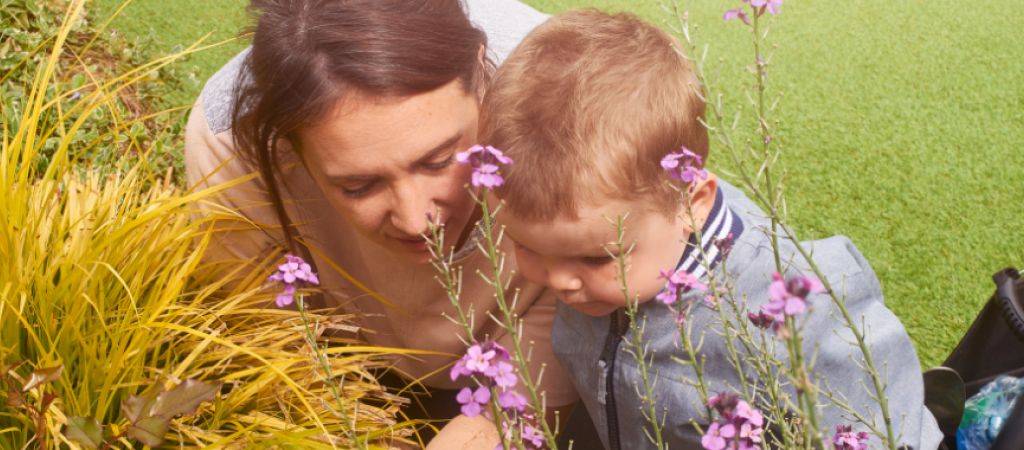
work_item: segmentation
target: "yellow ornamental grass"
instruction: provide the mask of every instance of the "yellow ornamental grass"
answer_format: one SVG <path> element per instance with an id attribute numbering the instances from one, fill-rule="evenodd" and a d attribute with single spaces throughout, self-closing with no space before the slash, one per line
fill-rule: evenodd
<path id="1" fill-rule="evenodd" d="M 358 342 L 335 339 L 328 353 L 334 380 L 325 381 L 301 332 L 302 324 L 297 312 L 268 308 L 274 295 L 261 287 L 278 255 L 267 255 L 264 273 L 244 273 L 205 266 L 199 258 L 211 237 L 205 219 L 194 221 L 190 207 L 216 191 L 183 192 L 167 179 L 155 179 L 145 167 L 145 157 L 104 176 L 84 169 L 68 156 L 75 132 L 97 109 L 113 107 L 119 91 L 193 49 L 158 61 L 110 81 L 95 80 L 75 95 L 61 90 L 62 59 L 65 37 L 84 5 L 82 0 L 71 2 L 60 34 L 55 37 L 47 63 L 39 67 L 27 96 L 4 111 L 18 111 L 18 117 L 3 117 L 0 157 L 0 324 L 0 436 L 0 449 L 92 447 L 78 432 L 118 448 L 141 448 L 132 418 L 148 394 L 175 392 L 176 387 L 202 382 L 208 396 L 194 398 L 193 414 L 169 413 L 167 433 L 153 437 L 174 448 L 349 448 L 359 439 L 372 448 L 384 448 L 411 435 L 412 422 L 396 420 L 398 401 L 379 387 L 371 371 L 382 365 L 383 355 L 400 353 L 404 350 L 363 346 Z M 344 316 L 314 317 L 321 335 L 332 330 L 353 331 Z M 34 163 L 44 141 L 59 138 L 58 150 L 43 170 Z M 327 382 L 340 386 L 345 410 L 342 414 Z M 108 131 L 113 137 L 126 130 L 114 128 Z"/>

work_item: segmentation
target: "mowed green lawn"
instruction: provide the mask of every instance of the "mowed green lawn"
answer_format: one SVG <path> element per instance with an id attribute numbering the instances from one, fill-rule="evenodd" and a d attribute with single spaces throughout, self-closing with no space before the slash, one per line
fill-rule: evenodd
<path id="1" fill-rule="evenodd" d="M 770 35 L 776 46 L 770 72 L 773 91 L 783 97 L 779 109 L 790 218 L 805 239 L 843 233 L 851 238 L 871 262 L 881 280 L 889 307 L 905 322 L 926 366 L 941 363 L 992 291 L 991 273 L 1010 265 L 1024 266 L 1024 48 L 1021 44 L 1024 17 L 1000 0 L 915 0 L 803 1 L 786 1 Z M 237 35 L 246 25 L 245 0 L 136 0 L 114 26 L 127 34 L 150 34 L 168 50 L 212 32 L 215 41 Z M 736 22 L 722 23 L 721 13 L 739 2 L 702 1 L 694 7 L 693 19 L 714 63 L 732 109 L 745 103 L 741 90 L 751 81 L 743 68 L 752 58 L 745 29 Z M 656 0 L 526 0 L 546 13 L 587 6 L 633 12 L 660 24 L 667 19 Z M 238 42 L 187 60 L 205 79 L 245 43 Z M 99 0 L 100 11 L 107 11 L 120 0 Z M 183 92 L 177 102 L 189 103 L 197 92 Z M 725 169 L 715 157 L 712 148 L 711 169 Z"/>

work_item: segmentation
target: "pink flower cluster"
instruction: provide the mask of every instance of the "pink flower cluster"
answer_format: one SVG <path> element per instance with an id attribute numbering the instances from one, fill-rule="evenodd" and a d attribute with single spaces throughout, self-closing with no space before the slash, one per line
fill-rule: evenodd
<path id="1" fill-rule="evenodd" d="M 764 329 L 771 328 L 776 331 L 782 326 L 785 316 L 797 316 L 807 311 L 807 298 L 810 294 L 825 292 L 825 288 L 819 280 L 803 276 L 797 276 L 784 280 L 781 274 L 776 273 L 772 277 L 773 281 L 769 287 L 770 302 L 760 307 L 760 311 L 756 314 L 749 312 L 748 317 L 754 325 Z"/>
<path id="2" fill-rule="evenodd" d="M 783 0 L 742 0 L 743 3 L 749 4 L 757 17 L 763 15 L 766 11 L 773 15 L 777 15 L 780 11 Z M 723 20 L 728 21 L 738 19 L 747 25 L 751 24 L 742 5 L 740 7 L 728 10 L 723 14 Z"/>
<path id="3" fill-rule="evenodd" d="M 687 184 L 694 182 L 698 178 L 703 179 L 707 179 L 708 175 L 706 170 L 703 169 L 703 161 L 702 157 L 689 150 L 684 145 L 678 153 L 670 153 L 663 158 L 660 163 L 663 169 L 667 171 L 671 177 Z"/>
<path id="4" fill-rule="evenodd" d="M 286 262 L 278 266 L 278 269 L 268 277 L 268 282 L 280 283 L 284 285 L 283 291 L 276 297 L 276 305 L 279 307 L 285 307 L 293 302 L 296 289 L 303 284 L 314 285 L 319 285 L 319 280 L 315 272 L 312 271 L 311 266 L 300 257 L 289 254 L 285 254 Z"/>
<path id="5" fill-rule="evenodd" d="M 869 437 L 868 432 L 852 432 L 852 426 L 847 425 L 845 426 L 840 425 L 836 427 L 836 432 L 833 438 L 833 446 L 835 450 L 866 450 Z"/>
<path id="6" fill-rule="evenodd" d="M 712 407 L 721 415 L 721 420 L 710 425 L 700 441 L 705 450 L 753 450 L 762 448 L 764 419 L 763 415 L 756 409 L 733 394 L 722 393 L 712 397 L 708 401 L 708 406 Z"/>
<path id="7" fill-rule="evenodd" d="M 477 383 L 476 389 L 467 387 L 460 390 L 456 397 L 461 407 L 462 414 L 471 417 L 483 414 L 490 417 L 487 407 L 491 404 L 492 388 L 497 392 L 497 403 L 507 418 L 511 418 L 514 422 L 502 421 L 507 439 L 511 438 L 514 427 L 518 429 L 519 438 L 539 449 L 543 444 L 543 436 L 539 430 L 527 422 L 534 417 L 530 414 L 526 414 L 527 399 L 513 389 L 518 383 L 518 377 L 508 351 L 494 341 L 471 345 L 464 356 L 454 364 L 450 372 L 450 377 L 454 382 L 461 377 L 472 377 Z"/>
<path id="8" fill-rule="evenodd" d="M 656 297 L 657 300 L 669 306 L 675 305 L 681 295 L 693 290 L 706 290 L 707 286 L 700 282 L 698 278 L 683 270 L 677 270 L 673 272 L 663 270 L 658 277 L 666 280 L 666 284 L 662 291 Z"/>
<path id="9" fill-rule="evenodd" d="M 500 165 L 505 165 L 512 164 L 512 159 L 504 155 L 502 151 L 490 146 L 475 145 L 467 150 L 456 154 L 456 161 L 462 164 L 469 164 L 474 169 L 471 178 L 471 184 L 475 187 L 493 188 L 501 186 L 505 181 L 499 173 Z"/>

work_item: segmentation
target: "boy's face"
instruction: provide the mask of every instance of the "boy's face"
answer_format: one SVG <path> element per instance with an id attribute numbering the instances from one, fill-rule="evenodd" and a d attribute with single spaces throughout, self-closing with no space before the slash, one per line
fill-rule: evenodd
<path id="1" fill-rule="evenodd" d="M 626 261 L 628 265 L 627 279 L 630 297 L 643 302 L 652 298 L 664 287 L 665 281 L 659 278 L 659 271 L 674 268 L 683 252 L 690 228 L 681 220 L 652 210 L 642 201 L 609 200 L 597 202 L 600 206 L 580 205 L 578 219 L 560 217 L 550 221 L 541 222 L 522 220 L 503 209 L 498 211 L 498 221 L 505 226 L 505 236 L 515 243 L 518 271 L 529 280 L 556 290 L 561 300 L 582 313 L 593 316 L 606 315 L 627 304 L 622 293 L 618 264 L 609 253 L 617 254 L 615 219 L 629 213 L 625 221 L 624 246 L 635 245 Z"/>

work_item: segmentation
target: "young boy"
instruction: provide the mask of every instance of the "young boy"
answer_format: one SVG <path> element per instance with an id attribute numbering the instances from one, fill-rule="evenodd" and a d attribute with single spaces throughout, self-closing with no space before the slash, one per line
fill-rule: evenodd
<path id="1" fill-rule="evenodd" d="M 504 203 L 497 218 L 515 244 L 518 267 L 527 278 L 559 292 L 560 302 L 553 330 L 553 346 L 561 364 L 570 373 L 606 449 L 650 448 L 636 360 L 628 350 L 629 329 L 615 259 L 616 230 L 608 220 L 627 215 L 623 243 L 632 247 L 627 278 L 630 295 L 639 298 L 639 319 L 645 322 L 644 340 L 653 359 L 657 411 L 665 417 L 664 434 L 671 449 L 701 448 L 701 438 L 690 421 L 706 426 L 712 421 L 697 389 L 688 380 L 695 381 L 694 370 L 675 361 L 688 358 L 679 346 L 676 314 L 654 299 L 666 287 L 661 271 L 678 271 L 706 284 L 710 276 L 733 279 L 736 294 L 752 312 L 768 302 L 775 262 L 764 215 L 743 193 L 710 174 L 693 176 L 690 184 L 675 180 L 676 188 L 689 191 L 689 207 L 668 183 L 669 177 L 659 163 L 668 154 L 686 148 L 703 159 L 708 151 L 708 134 L 700 122 L 705 107 L 697 92 L 697 80 L 682 57 L 677 41 L 661 30 L 626 13 L 612 16 L 588 9 L 557 15 L 531 32 L 499 69 L 482 105 L 480 142 L 503 150 L 515 163 L 501 168 L 505 183 L 494 192 Z M 941 435 L 932 416 L 923 405 L 922 375 L 913 347 L 899 320 L 883 305 L 881 289 L 872 269 L 846 237 L 834 237 L 804 244 L 859 324 L 865 322 L 874 362 L 886 383 L 890 412 L 900 444 L 919 449 L 936 449 Z M 811 294 L 806 301 L 813 310 L 801 317 L 804 350 L 822 389 L 833 393 L 885 430 L 870 379 L 858 365 L 862 358 L 827 295 Z M 706 293 L 695 288 L 684 297 L 694 304 L 685 320 L 693 328 L 710 393 L 731 392 L 742 385 L 732 365 L 717 313 L 701 301 Z M 856 431 L 868 431 L 821 394 L 818 421 L 828 430 L 851 423 Z M 788 277 L 809 272 L 790 241 L 779 242 Z M 721 242 L 732 242 L 727 258 Z"/>

